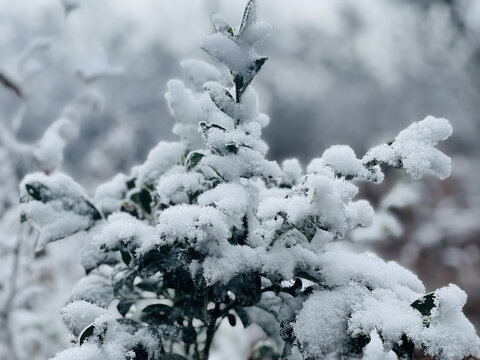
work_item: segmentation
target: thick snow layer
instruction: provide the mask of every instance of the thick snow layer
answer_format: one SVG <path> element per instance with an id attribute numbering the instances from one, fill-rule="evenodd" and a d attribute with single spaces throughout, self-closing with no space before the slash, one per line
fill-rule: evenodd
<path id="1" fill-rule="evenodd" d="M 443 179 L 450 175 L 451 162 L 450 158 L 435 148 L 438 142 L 446 139 L 452 134 L 452 127 L 446 119 L 439 119 L 432 116 L 428 116 L 424 120 L 412 124 L 404 130 L 400 132 L 391 145 L 384 144 L 370 150 L 366 155 L 362 161 L 365 163 L 372 160 L 382 161 L 392 166 L 399 167 L 404 167 L 409 175 L 414 179 L 418 179 L 427 174 L 431 174 Z"/>
<path id="2" fill-rule="evenodd" d="M 300 180 L 302 173 L 302 167 L 297 159 L 293 158 L 294 159 L 287 159 L 282 162 L 282 168 L 283 174 L 282 179 L 282 183 L 286 185 L 297 185 Z"/>
<path id="3" fill-rule="evenodd" d="M 179 163 L 186 150 L 185 144 L 178 142 L 164 142 L 162 141 L 156 146 L 150 152 L 145 163 L 132 169 L 132 174 L 137 177 L 138 185 L 151 184 L 155 184 L 159 177 L 173 166 Z"/>
<path id="4" fill-rule="evenodd" d="M 345 251 L 337 251 L 328 251 L 321 255 L 319 260 L 322 265 L 320 272 L 327 286 L 334 286 L 347 285 L 353 282 L 363 284 L 372 288 L 382 288 L 394 290 L 397 286 L 401 286 L 411 290 L 417 293 L 424 293 L 425 289 L 418 277 L 406 269 L 394 262 L 385 262 L 375 255 L 367 253 L 357 254 Z"/>
<path id="5" fill-rule="evenodd" d="M 221 72 L 214 66 L 206 62 L 200 60 L 194 59 L 180 61 L 180 65 L 188 78 L 196 88 L 199 91 L 207 81 L 220 81 L 222 77 Z"/>
<path id="6" fill-rule="evenodd" d="M 107 313 L 107 310 L 92 303 L 82 300 L 78 301 L 75 301 L 65 306 L 62 310 L 62 317 L 65 324 L 74 336 L 79 336 L 82 331 L 88 326 L 93 323 L 98 316 L 102 315 Z"/>
<path id="7" fill-rule="evenodd" d="M 118 250 L 126 248 L 133 252 L 136 248 L 140 247 L 143 243 L 151 243 L 159 239 L 156 229 L 124 212 L 117 212 L 110 216 L 106 224 L 102 229 L 100 234 L 94 237 L 94 240 L 104 245 L 108 250 Z"/>
<path id="8" fill-rule="evenodd" d="M 336 172 L 345 176 L 351 175 L 352 176 L 356 176 L 363 175 L 366 171 L 361 160 L 357 159 L 355 153 L 351 147 L 346 145 L 335 145 L 326 150 L 322 155 L 322 159 L 325 165 L 332 167 Z"/>
<path id="9" fill-rule="evenodd" d="M 190 203 L 199 194 L 203 192 L 207 189 L 206 182 L 202 174 L 194 172 L 186 172 L 185 167 L 183 166 L 178 166 L 173 168 L 167 173 L 161 177 L 156 187 L 157 193 L 161 204 L 170 205 L 184 203 Z"/>
<path id="10" fill-rule="evenodd" d="M 186 149 L 196 149 L 202 147 L 201 135 L 198 131 L 198 125 L 200 121 L 207 121 L 210 112 L 214 110 L 214 107 L 207 95 L 203 93 L 200 95 L 195 94 L 192 90 L 188 89 L 182 81 L 175 79 L 169 81 L 167 85 L 168 90 L 165 95 L 170 111 L 174 117 L 176 122 L 174 126 L 173 131 L 176 135 L 180 136 Z"/>
<path id="11" fill-rule="evenodd" d="M 225 218 L 221 211 L 211 206 L 185 205 L 176 205 L 165 210 L 160 214 L 157 227 L 159 238 L 149 241 L 145 241 L 139 251 L 144 253 L 159 244 L 168 244 L 174 246 L 177 244 L 182 244 L 193 248 L 202 253 L 207 253 L 218 254 L 226 243 L 231 234 L 230 229 L 226 222 Z"/>
<path id="12" fill-rule="evenodd" d="M 393 292 L 387 289 L 375 289 L 360 302 L 353 306 L 353 312 L 349 321 L 349 329 L 353 334 L 368 333 L 375 328 L 381 335 L 385 342 L 392 344 L 400 341 L 403 334 L 418 347 L 423 346 L 428 354 L 440 360 L 460 360 L 468 356 L 480 356 L 480 342 L 471 323 L 466 319 L 461 310 L 466 300 L 466 294 L 455 285 L 450 285 L 436 291 L 434 305 L 429 316 L 424 316 L 407 302 L 400 298 Z"/>
<path id="13" fill-rule="evenodd" d="M 300 344 L 305 354 L 314 358 L 321 358 L 331 353 L 335 353 L 341 350 L 345 345 L 347 330 L 347 323 L 352 305 L 368 290 L 357 286 L 348 286 L 331 290 L 317 291 L 306 300 L 301 310 L 297 316 L 293 329 L 294 333 Z"/>
<path id="14" fill-rule="evenodd" d="M 201 194 L 197 200 L 198 204 L 206 206 L 209 205 L 213 205 L 223 212 L 230 227 L 231 226 L 240 229 L 243 227 L 243 220 L 248 208 L 248 195 L 245 188 L 239 184 L 220 184 L 214 188 Z"/>

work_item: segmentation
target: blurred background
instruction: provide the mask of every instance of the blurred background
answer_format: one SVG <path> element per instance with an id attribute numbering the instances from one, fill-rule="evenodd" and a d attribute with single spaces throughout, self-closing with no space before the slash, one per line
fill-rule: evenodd
<path id="1" fill-rule="evenodd" d="M 452 282 L 463 288 L 469 296 L 464 312 L 479 330 L 480 323 L 480 2 L 476 0 L 375 0 L 365 1 L 259 0 L 259 17 L 273 24 L 274 34 L 256 50 L 270 59 L 253 84 L 260 98 L 260 108 L 272 118 L 263 134 L 270 147 L 269 158 L 279 160 L 297 156 L 305 168 L 311 158 L 320 157 L 327 147 L 334 144 L 350 144 L 360 158 L 369 147 L 391 139 L 410 123 L 432 115 L 449 119 L 455 134 L 440 147 L 452 157 L 452 176 L 443 182 L 429 177 L 418 183 L 410 183 L 401 171 L 391 171 L 384 184 L 363 186 L 361 196 L 368 198 L 377 209 L 378 216 L 372 229 L 352 232 L 352 247 L 378 252 L 385 260 L 394 260 L 417 273 L 429 291 Z M 0 290 L 0 360 L 45 359 L 69 344 L 58 312 L 73 283 L 83 274 L 80 265 L 74 261 L 82 244 L 81 236 L 50 246 L 39 254 L 33 255 L 34 236 L 18 226 L 18 183 L 26 173 L 34 171 L 38 165 L 30 151 L 39 144 L 46 130 L 73 105 L 88 99 L 88 111 L 82 111 L 77 131 L 65 145 L 62 170 L 71 175 L 92 194 L 98 184 L 144 161 L 149 150 L 161 139 L 175 139 L 170 130 L 173 123 L 163 96 L 168 79 L 183 76 L 178 61 L 187 58 L 210 59 L 200 49 L 201 37 L 212 32 L 210 16 L 218 11 L 233 25 L 239 24 L 246 1 L 212 0 L 102 0 L 0 0 Z"/>

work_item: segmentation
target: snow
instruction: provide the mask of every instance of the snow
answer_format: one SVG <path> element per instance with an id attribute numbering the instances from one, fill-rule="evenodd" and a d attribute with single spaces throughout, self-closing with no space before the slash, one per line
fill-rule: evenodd
<path id="1" fill-rule="evenodd" d="M 461 312 L 467 296 L 454 285 L 435 291 L 435 307 L 425 316 L 412 305 L 424 296 L 425 288 L 417 276 L 393 262 L 385 262 L 373 254 L 348 252 L 340 240 L 354 228 L 374 225 L 368 236 L 373 237 L 381 226 L 390 222 L 393 232 L 400 233 L 387 209 L 414 203 L 415 196 L 404 196 L 402 190 L 391 194 L 380 204 L 383 218 L 376 218 L 368 201 L 355 199 L 358 193 L 357 181 L 383 181 L 380 164 L 405 168 L 413 179 L 430 173 L 444 179 L 450 172 L 450 159 L 434 147 L 451 135 L 451 128 L 447 120 L 428 117 L 400 132 L 393 142 L 371 149 L 361 160 L 347 145 L 334 145 L 309 164 L 305 175 L 297 159 L 286 159 L 280 168 L 276 162 L 265 159 L 268 147 L 261 138 L 262 127 L 268 125 L 269 117 L 259 112 L 257 95 L 248 85 L 266 60 L 257 55 L 253 46 L 271 33 L 271 26 L 256 20 L 256 1 L 249 1 L 241 26 L 232 29 L 220 15 L 212 18 L 218 32 L 205 38 L 201 47 L 216 60 L 225 64 L 233 76 L 234 86 L 214 67 L 199 60 L 186 60 L 181 65 L 193 89 L 180 80 L 170 80 L 165 98 L 176 121 L 173 132 L 181 138 L 178 142 L 160 142 L 149 154 L 145 163 L 132 169 L 131 176 L 119 175 L 97 189 L 94 200 L 103 213 L 98 212 L 84 191 L 72 179 L 62 175 L 33 174 L 26 177 L 21 186 L 24 213 L 41 228 L 40 245 L 86 229 L 91 239 L 82 252 L 89 271 L 100 261 L 112 261 L 90 272 L 74 288 L 62 315 L 67 326 L 76 337 L 92 323 L 94 332 L 82 345 L 58 354 L 55 360 L 113 359 L 126 360 L 135 357 L 133 349 L 139 343 L 147 349 L 150 358 L 160 358 L 161 338 L 137 320 L 140 307 L 134 306 L 125 320 L 108 311 L 124 294 L 114 294 L 113 282 L 131 275 L 139 282 L 144 274 L 134 272 L 137 262 L 130 262 L 127 272 L 123 263 L 113 264 L 119 255 L 110 259 L 92 256 L 93 252 L 127 250 L 135 258 L 167 246 L 189 255 L 177 260 L 195 259 L 186 264 L 193 278 L 210 287 L 209 291 L 222 290 L 237 275 L 255 273 L 262 277 L 263 286 L 293 284 L 298 278 L 306 281 L 305 292 L 266 291 L 261 300 L 278 318 L 272 329 L 292 327 L 297 356 L 330 359 L 347 354 L 351 337 L 370 337 L 363 359 L 397 359 L 390 350 L 405 337 L 440 359 L 449 360 L 480 353 L 480 344 L 473 327 Z M 71 109 L 65 112 L 72 117 L 56 122 L 37 146 L 35 155 L 47 173 L 55 170 L 61 163 L 61 151 L 68 140 L 75 136 L 78 115 Z M 122 204 L 138 189 L 148 189 L 157 205 L 145 220 L 121 211 Z M 117 72 L 101 54 L 80 74 L 86 81 Z M 34 183 L 42 184 L 37 193 L 26 186 Z M 168 288 L 168 298 L 179 294 Z M 212 306 L 207 295 L 205 307 Z M 126 321 L 136 321 L 136 328 Z"/>
<path id="2" fill-rule="evenodd" d="M 213 108 L 213 104 L 209 104 L 205 95 L 197 97 L 196 94 L 185 86 L 184 82 L 177 79 L 168 81 L 167 85 L 168 91 L 164 94 L 171 113 L 174 117 L 176 122 L 173 129 L 174 134 L 180 136 L 184 144 L 187 149 L 196 149 L 201 147 L 201 138 L 198 129 L 198 125 L 199 121 L 207 121 L 209 111 Z"/>
<path id="3" fill-rule="evenodd" d="M 157 193 L 161 204 L 170 205 L 184 203 L 190 203 L 196 195 L 202 193 L 208 188 L 205 183 L 206 182 L 202 174 L 193 172 L 186 172 L 184 165 L 172 168 L 168 173 L 161 177 L 156 187 Z"/>
<path id="4" fill-rule="evenodd" d="M 347 285 L 353 282 L 363 284 L 372 288 L 381 288 L 394 290 L 399 286 L 417 293 L 424 293 L 425 289 L 418 277 L 409 271 L 394 262 L 385 262 L 375 255 L 370 253 L 364 253 L 358 254 L 337 250 L 335 251 L 328 251 L 320 255 L 319 261 L 322 265 L 320 272 L 326 285 L 331 286 Z"/>
<path id="5" fill-rule="evenodd" d="M 283 174 L 282 179 L 282 183 L 288 186 L 295 185 L 299 183 L 302 172 L 302 168 L 298 160 L 293 158 L 294 159 L 287 159 L 282 162 L 282 168 Z"/>
<path id="6" fill-rule="evenodd" d="M 104 352 L 98 345 L 94 344 L 85 344 L 80 347 L 74 347 L 63 351 L 52 358 L 51 360 L 92 360 L 105 359 L 111 360 L 106 358 Z"/>
<path id="7" fill-rule="evenodd" d="M 202 193 L 197 200 L 198 204 L 206 206 L 209 205 L 213 205 L 217 208 L 222 211 L 227 220 L 228 225 L 240 229 L 243 227 L 243 219 L 247 211 L 248 205 L 248 195 L 245 188 L 239 184 L 220 184 L 212 189 Z"/>
<path id="8" fill-rule="evenodd" d="M 107 310 L 92 303 L 83 300 L 71 302 L 62 309 L 62 317 L 65 324 L 74 336 L 78 337 L 85 328 L 94 322 L 97 317 L 101 315 L 107 314 Z"/>
<path id="9" fill-rule="evenodd" d="M 124 212 L 117 212 L 108 217 L 108 221 L 99 234 L 94 237 L 93 240 L 101 244 L 111 251 L 119 250 L 125 248 L 133 252 L 144 243 L 152 243 L 157 241 L 158 235 L 156 229 Z"/>
<path id="10" fill-rule="evenodd" d="M 419 335 L 419 343 L 425 344 L 426 349 L 429 354 L 440 359 L 451 360 L 460 359 L 464 357 L 471 356 L 480 357 L 480 340 L 476 334 L 474 327 L 466 318 L 462 312 L 462 309 L 467 299 L 466 293 L 455 285 L 451 284 L 438 290 L 434 293 L 438 299 L 438 308 L 433 314 L 430 322 L 430 326 L 424 329 Z"/>
<path id="11" fill-rule="evenodd" d="M 173 246 L 182 244 L 193 248 L 201 253 L 206 253 L 218 255 L 230 236 L 230 229 L 226 222 L 223 214 L 218 210 L 209 206 L 187 205 L 182 204 L 170 207 L 161 212 L 158 221 L 157 230 L 159 235 L 159 239 L 153 239 L 148 241 L 144 241 L 139 251 L 143 253 L 151 249 L 156 245 L 165 244 Z"/>
<path id="12" fill-rule="evenodd" d="M 394 352 L 390 350 L 387 353 L 384 349 L 383 344 L 379 335 L 377 331 L 374 328 L 370 333 L 370 341 L 365 347 L 363 351 L 363 355 L 362 360 L 396 360 L 398 359 Z"/>
<path id="13" fill-rule="evenodd" d="M 132 169 L 132 174 L 137 177 L 137 181 L 140 186 L 154 184 L 159 177 L 173 166 L 179 163 L 185 152 L 185 144 L 178 142 L 164 142 L 162 141 L 151 150 L 145 163 Z"/>
<path id="14" fill-rule="evenodd" d="M 90 274 L 81 279 L 75 286 L 71 292 L 69 301 L 72 302 L 80 300 L 84 300 L 105 308 L 113 301 L 114 297 L 113 288 L 109 279 L 101 275 L 90 273 Z"/>
<path id="15" fill-rule="evenodd" d="M 322 159 L 325 165 L 332 167 L 335 171 L 344 176 L 357 176 L 361 174 L 364 174 L 366 170 L 363 165 L 361 161 L 356 157 L 355 153 L 351 147 L 346 145 L 335 145 L 326 150 L 322 155 Z"/>
<path id="16" fill-rule="evenodd" d="M 226 65 L 231 70 L 236 73 L 245 73 L 248 69 L 250 64 L 256 59 L 251 53 L 246 52 L 231 38 L 219 33 L 215 33 L 203 38 L 201 46 L 204 50 L 216 60 Z"/>
<path id="17" fill-rule="evenodd" d="M 450 174 L 451 161 L 450 158 L 435 148 L 438 142 L 446 139 L 452 134 L 452 127 L 446 119 L 440 119 L 432 116 L 428 116 L 423 120 L 412 124 L 404 130 L 400 132 L 391 145 L 384 144 L 370 150 L 366 155 L 362 161 L 365 163 L 374 159 L 384 162 L 392 166 L 402 166 L 413 179 L 418 179 L 427 174 L 433 175 L 443 179 L 447 178 Z"/>
<path id="18" fill-rule="evenodd" d="M 127 182 L 129 179 L 126 175 L 119 173 L 114 178 L 109 181 L 98 186 L 95 192 L 94 199 L 96 204 L 102 211 L 106 215 L 110 214 L 121 209 L 121 206 L 124 201 L 125 196 L 128 191 Z"/>
<path id="19" fill-rule="evenodd" d="M 206 62 L 200 60 L 194 59 L 180 61 L 180 65 L 187 76 L 197 90 L 200 90 L 206 82 L 211 81 L 220 81 L 222 77 L 221 72 L 217 68 L 210 64 Z"/>
<path id="20" fill-rule="evenodd" d="M 345 345 L 347 323 L 352 304 L 356 302 L 361 295 L 366 293 L 366 289 L 356 286 L 348 286 L 330 290 L 317 291 L 313 294 L 305 301 L 301 310 L 297 316 L 293 327 L 294 333 L 300 344 L 304 354 L 308 356 L 320 358 L 324 357 L 329 354 L 339 352 Z"/>
<path id="21" fill-rule="evenodd" d="M 353 312 L 349 321 L 349 331 L 355 333 L 367 333 L 375 328 L 386 342 L 390 344 L 401 341 L 403 333 L 418 346 L 423 346 L 428 354 L 442 360 L 462 359 L 468 356 L 477 356 L 480 352 L 480 342 L 471 323 L 466 319 L 461 310 L 466 300 L 466 294 L 455 285 L 450 285 L 435 291 L 435 305 L 429 317 L 422 317 L 421 313 L 412 307 L 388 289 L 375 289 L 360 302 L 353 306 Z"/>
<path id="22" fill-rule="evenodd" d="M 41 163 L 42 168 L 49 172 L 51 172 L 60 166 L 63 160 L 63 150 L 68 141 L 74 138 L 78 135 L 78 124 L 67 118 L 60 118 L 51 125 L 44 134 L 42 138 L 36 146 L 34 151 L 34 155 L 37 161 Z"/>

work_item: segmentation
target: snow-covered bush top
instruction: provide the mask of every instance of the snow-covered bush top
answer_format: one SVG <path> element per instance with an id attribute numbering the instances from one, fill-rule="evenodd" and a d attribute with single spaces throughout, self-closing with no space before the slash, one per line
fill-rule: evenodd
<path id="1" fill-rule="evenodd" d="M 249 85 L 267 59 L 256 54 L 253 46 L 271 33 L 271 26 L 256 20 L 256 1 L 250 0 L 240 26 L 233 28 L 217 14 L 213 18 L 216 33 L 205 38 L 202 46 L 205 51 L 228 68 L 233 78 L 229 82 L 216 67 L 197 60 L 181 62 L 190 84 L 175 79 L 169 82 L 166 98 L 176 122 L 173 131 L 182 139 L 174 143 L 161 142 L 152 150 L 144 164 L 133 168 L 130 175 L 119 175 L 99 187 L 91 200 L 74 180 L 62 174 L 29 174 L 22 183 L 23 219 L 30 219 L 40 230 L 39 246 L 83 230 L 91 235 L 81 254 L 87 274 L 77 285 L 61 315 L 74 338 L 75 346 L 57 355 L 54 360 L 201 359 L 207 359 L 215 332 L 224 317 L 234 327 L 239 320 L 245 327 L 255 324 L 263 329 L 269 341 L 259 347 L 252 357 L 320 359 L 335 355 L 343 359 L 411 359 L 414 349 L 421 348 L 428 354 L 446 360 L 480 355 L 480 342 L 473 327 L 461 312 L 467 295 L 453 284 L 426 295 L 423 285 L 416 276 L 393 262 L 385 262 L 374 255 L 352 253 L 340 246 L 345 235 L 357 227 L 367 227 L 372 223 L 373 209 L 366 200 L 355 200 L 359 181 L 380 182 L 385 178 L 380 165 L 404 168 L 415 180 L 429 173 L 443 179 L 450 173 L 450 159 L 434 147 L 450 135 L 452 130 L 447 120 L 429 117 L 408 127 L 390 143 L 373 148 L 361 159 L 347 146 L 332 146 L 319 158 L 313 159 L 304 173 L 297 160 L 285 160 L 281 166 L 264 158 L 268 148 L 261 138 L 261 129 L 270 122 L 267 116 L 258 112 L 257 96 Z"/>

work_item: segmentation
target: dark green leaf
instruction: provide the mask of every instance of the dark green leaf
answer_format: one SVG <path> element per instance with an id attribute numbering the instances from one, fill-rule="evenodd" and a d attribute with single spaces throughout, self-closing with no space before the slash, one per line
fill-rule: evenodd
<path id="1" fill-rule="evenodd" d="M 130 190 L 134 188 L 135 187 L 136 179 L 135 177 L 126 182 L 127 188 Z"/>
<path id="2" fill-rule="evenodd" d="M 35 181 L 35 182 L 30 183 L 25 185 L 27 191 L 31 197 L 35 200 L 45 203 L 51 200 L 52 196 L 52 194 L 49 190 L 45 185 Z"/>
<path id="3" fill-rule="evenodd" d="M 135 193 L 131 195 L 131 200 L 135 203 L 141 206 L 141 207 L 146 213 L 150 214 L 152 209 L 151 208 L 152 198 L 150 192 L 150 190 L 145 187 L 139 192 Z"/>
<path id="4" fill-rule="evenodd" d="M 410 305 L 417 310 L 424 316 L 430 316 L 431 314 L 432 309 L 436 306 L 435 303 L 435 293 L 432 292 L 415 301 Z"/>
<path id="5" fill-rule="evenodd" d="M 158 289 L 160 281 L 156 279 L 146 279 L 135 285 L 138 287 L 138 288 L 145 291 L 154 292 Z"/>
<path id="6" fill-rule="evenodd" d="M 249 69 L 241 74 L 233 73 L 233 79 L 235 87 L 236 95 L 236 99 L 237 103 L 240 102 L 241 97 L 245 91 L 248 86 L 255 77 L 265 63 L 268 57 L 262 57 L 257 59 L 250 65 Z"/>
<path id="7" fill-rule="evenodd" d="M 129 265 L 132 258 L 131 254 L 127 251 L 120 251 L 122 260 L 126 265 Z"/>
<path id="8" fill-rule="evenodd" d="M 358 355 L 362 354 L 362 352 L 364 348 L 370 341 L 370 337 L 362 334 L 354 337 L 350 337 L 348 340 L 347 347 L 347 354 L 351 355 L 354 354 Z"/>
<path id="9" fill-rule="evenodd" d="M 236 154 L 238 151 L 238 147 L 237 145 L 233 143 L 230 143 L 226 145 L 226 149 L 231 153 L 232 153 Z"/>
<path id="10" fill-rule="evenodd" d="M 176 319 L 172 319 L 171 315 L 174 308 L 170 306 L 163 304 L 154 304 L 146 307 L 142 310 L 142 314 L 140 318 L 143 321 L 153 326 L 158 326 L 164 324 L 171 324 Z"/>
<path id="11" fill-rule="evenodd" d="M 125 316 L 128 311 L 133 304 L 133 301 L 127 299 L 123 299 L 118 303 L 117 308 L 117 309 L 122 316 Z"/>
<path id="12" fill-rule="evenodd" d="M 244 328 L 247 328 L 250 324 L 251 326 L 251 321 L 250 317 L 243 307 L 239 306 L 238 306 L 234 309 L 242 324 Z"/>
<path id="13" fill-rule="evenodd" d="M 190 152 L 186 160 L 186 170 L 189 171 L 190 171 L 198 165 L 201 160 L 205 155 L 203 153 L 192 151 L 194 152 Z"/>
<path id="14" fill-rule="evenodd" d="M 78 341 L 81 346 L 85 341 L 86 339 L 92 335 L 93 335 L 95 327 L 94 328 L 94 324 L 91 324 L 83 330 L 79 337 L 79 339 Z"/>
<path id="15" fill-rule="evenodd" d="M 412 360 L 414 352 L 415 346 L 407 337 L 404 333 L 401 339 L 401 344 L 395 343 L 392 349 L 399 357 L 401 357 L 406 360 Z"/>
<path id="16" fill-rule="evenodd" d="M 258 73 L 268 59 L 268 57 L 261 57 L 256 59 L 254 65 L 255 63 L 255 74 Z"/>
<path id="17" fill-rule="evenodd" d="M 256 0 L 250 0 L 247 4 L 243 15 L 242 20 L 237 37 L 241 37 L 246 28 L 252 24 L 256 19 Z"/>

